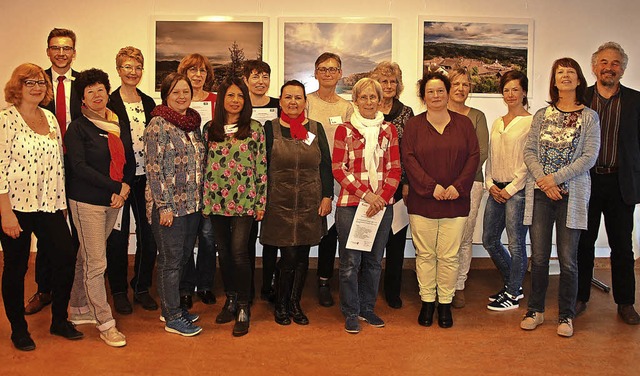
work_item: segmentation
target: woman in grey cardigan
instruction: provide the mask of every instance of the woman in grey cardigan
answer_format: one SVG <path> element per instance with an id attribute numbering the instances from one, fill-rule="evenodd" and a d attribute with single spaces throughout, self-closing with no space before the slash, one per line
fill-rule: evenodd
<path id="1" fill-rule="evenodd" d="M 527 312 L 520 324 L 522 329 L 532 330 L 544 322 L 545 297 L 548 284 L 549 259 L 551 254 L 552 232 L 555 223 L 556 232 L 557 252 L 561 270 L 558 301 L 559 307 L 557 335 L 568 337 L 573 335 L 572 321 L 575 316 L 575 304 L 577 289 L 577 247 L 581 230 L 587 229 L 587 209 L 590 193 L 590 182 L 589 169 L 595 164 L 600 144 L 600 128 L 597 114 L 585 106 L 584 93 L 587 85 L 579 64 L 571 58 L 563 58 L 555 61 L 552 68 L 550 87 L 550 105 L 540 110 L 535 114 L 524 152 L 524 160 L 530 172 L 526 186 L 525 225 L 530 225 L 532 286 Z"/>

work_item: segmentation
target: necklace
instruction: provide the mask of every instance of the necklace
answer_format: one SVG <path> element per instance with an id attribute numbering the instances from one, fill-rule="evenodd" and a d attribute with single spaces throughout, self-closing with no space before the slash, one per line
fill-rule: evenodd
<path id="1" fill-rule="evenodd" d="M 16 108 L 25 122 L 29 127 L 33 131 L 38 134 L 43 135 L 48 135 L 50 138 L 55 139 L 55 132 L 49 131 L 49 127 L 42 110 L 36 107 L 36 115 L 28 115 Z"/>

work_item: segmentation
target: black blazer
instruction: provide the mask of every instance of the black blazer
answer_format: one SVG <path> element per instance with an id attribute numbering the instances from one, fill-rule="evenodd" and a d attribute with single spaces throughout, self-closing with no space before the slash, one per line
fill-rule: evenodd
<path id="1" fill-rule="evenodd" d="M 82 103 L 80 95 L 76 91 L 74 86 L 74 82 L 72 79 L 71 83 L 70 106 L 71 121 L 75 120 L 82 115 L 81 110 Z M 55 97 L 48 105 L 43 107 L 55 114 L 56 110 Z M 49 77 L 52 81 L 52 69 L 50 68 L 44 71 Z M 78 72 L 74 70 L 71 70 L 71 74 L 75 79 L 78 75 Z"/>
<path id="2" fill-rule="evenodd" d="M 634 205 L 640 202 L 640 92 L 620 85 L 621 112 L 618 142 L 618 164 L 619 170 L 618 177 L 621 194 L 624 202 L 629 205 Z M 585 97 L 587 105 L 590 105 L 594 94 L 594 86 L 587 88 Z"/>

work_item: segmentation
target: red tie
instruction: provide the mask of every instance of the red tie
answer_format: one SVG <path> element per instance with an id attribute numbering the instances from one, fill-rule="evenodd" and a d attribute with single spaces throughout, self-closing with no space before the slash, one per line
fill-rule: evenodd
<path id="1" fill-rule="evenodd" d="M 58 82 L 56 95 L 55 100 L 56 109 L 55 110 L 61 133 L 61 135 L 63 138 L 66 131 L 66 109 L 65 88 L 64 84 L 65 76 L 59 76 L 57 79 Z"/>

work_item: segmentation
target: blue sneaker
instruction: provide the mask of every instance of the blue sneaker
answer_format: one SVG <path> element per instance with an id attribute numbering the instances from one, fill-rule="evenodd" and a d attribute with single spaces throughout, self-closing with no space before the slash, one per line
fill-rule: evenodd
<path id="1" fill-rule="evenodd" d="M 381 328 L 385 326 L 385 325 L 384 321 L 373 312 L 369 311 L 370 312 L 360 312 L 359 316 L 358 317 L 359 319 L 368 323 L 372 326 L 377 328 Z"/>
<path id="2" fill-rule="evenodd" d="M 345 325 L 345 331 L 348 333 L 355 334 L 359 333 L 361 329 L 358 317 L 357 315 L 351 315 L 346 318 Z"/>
<path id="3" fill-rule="evenodd" d="M 184 309 L 182 311 L 183 318 L 184 317 L 190 321 L 192 322 L 196 322 L 199 318 L 199 315 L 189 313 L 188 310 Z M 166 321 L 165 317 L 161 315 L 160 317 L 160 321 L 162 322 L 166 322 Z"/>
<path id="4" fill-rule="evenodd" d="M 201 327 L 195 325 L 190 321 L 183 316 L 179 317 L 179 318 L 166 322 L 165 331 L 177 334 L 188 337 L 197 335 L 202 331 Z"/>

